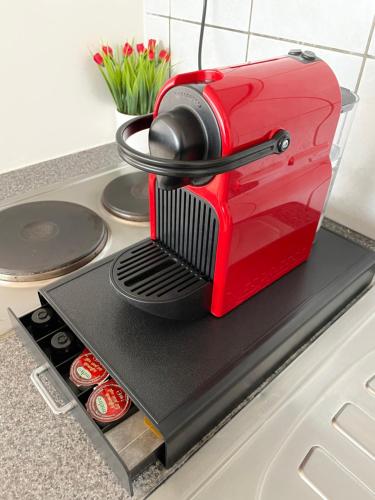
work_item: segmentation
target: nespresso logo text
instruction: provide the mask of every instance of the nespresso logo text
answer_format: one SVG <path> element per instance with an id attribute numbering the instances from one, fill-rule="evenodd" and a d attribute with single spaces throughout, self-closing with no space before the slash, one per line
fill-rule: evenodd
<path id="1" fill-rule="evenodd" d="M 202 106 L 200 101 L 193 95 L 185 89 L 176 89 L 175 91 L 175 95 L 182 99 L 187 99 L 192 103 L 190 104 L 196 108 L 201 108 Z"/>

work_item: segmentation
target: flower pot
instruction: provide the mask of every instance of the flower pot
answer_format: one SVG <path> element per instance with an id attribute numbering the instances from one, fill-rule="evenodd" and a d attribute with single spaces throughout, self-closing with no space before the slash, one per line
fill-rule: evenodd
<path id="1" fill-rule="evenodd" d="M 148 138 L 148 130 L 144 130 L 132 135 L 127 142 L 130 146 L 138 151 L 145 153 L 149 153 Z M 116 131 L 124 123 L 136 117 L 138 115 L 130 115 L 121 113 L 116 109 L 115 113 L 116 127 Z"/>
<path id="2" fill-rule="evenodd" d="M 102 201 L 103 205 L 111 214 L 128 221 L 139 222 L 143 222 L 148 220 L 148 174 L 135 170 L 134 173 L 122 175 L 117 177 L 108 184 L 103 192 Z M 148 130 L 144 130 L 129 137 L 128 143 L 131 147 L 138 151 L 145 153 L 149 153 L 148 140 Z M 116 110 L 115 113 L 116 131 L 124 123 L 138 116 L 121 113 Z"/>

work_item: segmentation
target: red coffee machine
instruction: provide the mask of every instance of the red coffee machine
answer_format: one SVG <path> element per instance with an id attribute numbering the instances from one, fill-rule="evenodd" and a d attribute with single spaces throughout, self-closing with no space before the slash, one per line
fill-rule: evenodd
<path id="1" fill-rule="evenodd" d="M 155 315 L 176 319 L 192 319 L 208 311 L 219 318 L 306 260 L 309 256 L 330 182 L 332 170 L 329 155 L 341 108 L 341 91 L 335 76 L 330 67 L 311 52 L 290 51 L 289 56 L 215 70 L 196 71 L 172 77 L 160 91 L 153 114 L 140 117 L 126 123 L 116 132 L 120 156 L 129 164 L 149 174 L 151 229 L 150 238 L 126 249 L 114 262 L 111 272 L 111 280 L 116 290 L 135 306 Z M 149 127 L 149 155 L 134 150 L 125 142 L 130 135 Z"/>

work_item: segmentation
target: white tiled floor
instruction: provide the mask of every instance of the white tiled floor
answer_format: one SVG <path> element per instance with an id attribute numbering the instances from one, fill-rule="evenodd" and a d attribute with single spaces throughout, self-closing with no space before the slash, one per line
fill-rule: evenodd
<path id="1" fill-rule="evenodd" d="M 367 59 L 359 89 L 360 100 L 351 132 L 339 170 L 328 208 L 329 217 L 371 237 L 375 239 L 375 143 L 374 139 L 375 93 L 375 59 Z"/>
<path id="2" fill-rule="evenodd" d="M 300 44 L 294 44 L 287 42 L 251 35 L 249 42 L 248 60 L 252 61 L 260 59 L 270 58 L 275 56 L 287 54 L 290 49 L 298 47 L 307 50 L 312 50 L 320 57 L 329 64 L 335 73 L 340 85 L 351 89 L 355 88 L 362 61 L 362 57 L 358 56 L 350 55 L 328 50 L 320 49 Z"/>
<path id="3" fill-rule="evenodd" d="M 252 32 L 271 35 L 271 36 L 285 38 L 353 51 L 361 52 L 365 49 L 372 20 L 375 10 L 375 2 L 371 0 L 358 0 L 351 2 L 340 0 L 318 0 L 312 1 L 288 0 L 281 2 L 277 0 L 253 0 L 251 27 Z"/>
<path id="4" fill-rule="evenodd" d="M 249 17 L 250 15 L 251 0 L 214 0 L 209 0 L 207 6 L 206 23 L 244 31 L 248 30 Z M 202 14 L 202 8 L 203 4 L 202 0 L 191 0 L 187 1 L 177 0 L 171 0 L 171 13 L 172 17 L 196 21 L 200 22 Z"/>

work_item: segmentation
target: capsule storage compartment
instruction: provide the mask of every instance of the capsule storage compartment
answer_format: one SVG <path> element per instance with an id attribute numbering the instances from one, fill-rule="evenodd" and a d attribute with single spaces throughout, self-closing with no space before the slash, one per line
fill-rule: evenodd
<path id="1" fill-rule="evenodd" d="M 43 338 L 54 333 L 56 331 L 63 326 L 63 323 L 59 317 L 53 311 L 49 306 L 43 306 L 19 318 L 19 320 L 26 329 L 28 331 L 35 341 L 39 342 Z"/>
<path id="2" fill-rule="evenodd" d="M 69 378 L 70 368 L 73 361 L 85 349 L 84 345 L 73 332 L 69 329 L 52 309 L 47 305 L 18 318 L 9 310 L 14 328 L 22 343 L 32 351 L 36 360 L 46 367 L 46 376 L 58 392 L 58 399 L 74 401 L 71 412 L 77 419 L 117 475 L 122 485 L 132 494 L 132 483 L 135 477 L 148 465 L 155 462 L 164 453 L 163 438 L 156 432 L 146 425 L 143 415 L 133 403 L 126 414 L 121 419 L 105 424 L 95 421 L 86 410 L 86 404 L 89 397 L 95 387 L 77 387 Z"/>

